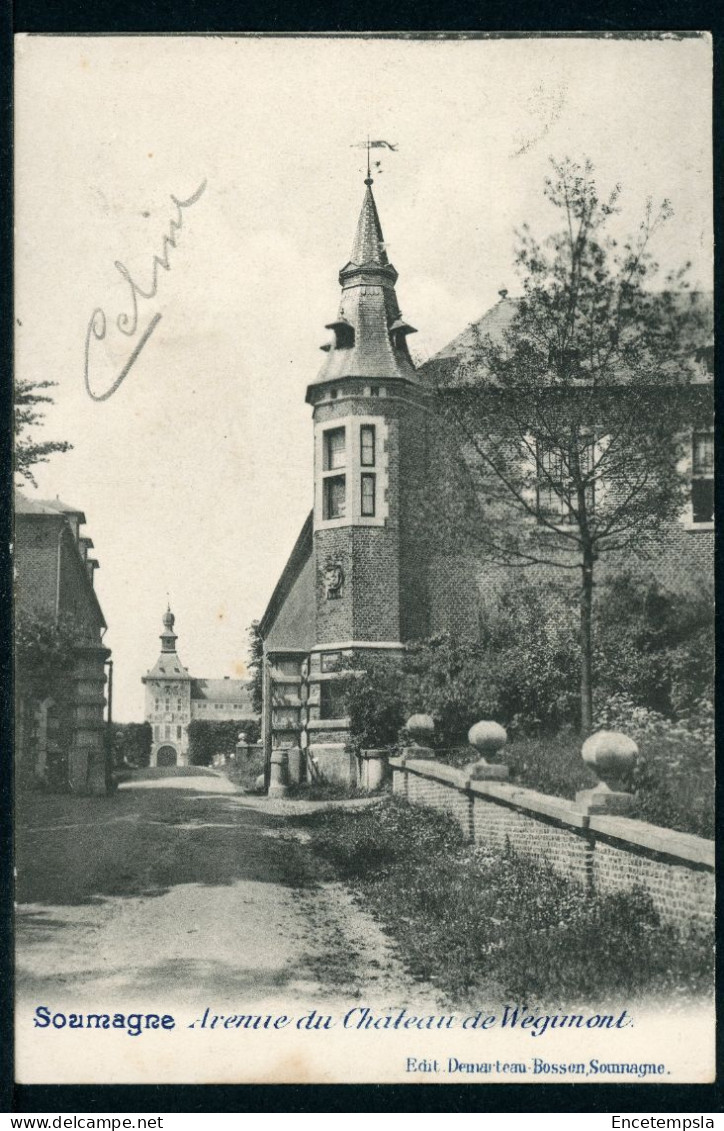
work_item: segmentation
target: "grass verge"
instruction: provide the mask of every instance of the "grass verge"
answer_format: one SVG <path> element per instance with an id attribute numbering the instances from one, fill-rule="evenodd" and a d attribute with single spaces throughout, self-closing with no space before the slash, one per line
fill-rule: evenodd
<path id="1" fill-rule="evenodd" d="M 594 1002 L 611 995 L 628 1000 L 665 997 L 685 1000 L 712 990 L 713 939 L 693 934 L 684 945 L 675 930 L 661 925 L 649 897 L 643 891 L 591 898 L 577 885 L 509 852 L 486 856 L 464 844 L 457 824 L 445 815 L 390 798 L 375 808 L 352 812 L 328 811 L 299 819 L 312 834 L 312 847 L 358 894 L 396 940 L 413 975 L 432 982 L 455 999 L 463 999 L 481 991 L 507 994 L 533 1005 Z"/>

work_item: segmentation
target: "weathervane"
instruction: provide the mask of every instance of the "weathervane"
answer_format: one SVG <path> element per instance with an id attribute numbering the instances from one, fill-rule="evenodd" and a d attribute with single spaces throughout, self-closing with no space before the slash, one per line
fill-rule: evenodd
<path id="1" fill-rule="evenodd" d="M 380 148 L 387 149 L 394 152 L 398 150 L 398 145 L 380 139 L 371 141 L 368 135 L 367 142 L 353 143 L 352 148 L 366 148 L 367 154 L 367 175 L 365 184 L 372 185 L 370 150 L 373 148 Z M 375 161 L 375 171 L 380 175 L 383 171 L 381 165 L 381 161 Z"/>

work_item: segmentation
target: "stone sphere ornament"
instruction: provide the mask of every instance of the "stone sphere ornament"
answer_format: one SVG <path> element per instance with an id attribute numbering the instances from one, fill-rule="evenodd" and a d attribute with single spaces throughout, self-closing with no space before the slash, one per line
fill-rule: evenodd
<path id="1" fill-rule="evenodd" d="M 507 732 L 500 724 L 491 720 L 483 720 L 473 724 L 468 733 L 468 742 L 484 757 L 489 754 L 494 754 L 507 743 Z"/>
<path id="2" fill-rule="evenodd" d="M 622 781 L 627 778 L 635 763 L 639 752 L 637 744 L 628 736 L 619 732 L 602 730 L 593 734 L 583 743 L 581 751 L 583 761 L 593 769 L 600 781 L 613 790 L 621 789 Z"/>
<path id="3" fill-rule="evenodd" d="M 501 725 L 492 720 L 481 720 L 473 725 L 468 731 L 468 742 L 478 753 L 480 757 L 476 763 L 472 763 L 467 767 L 471 780 L 505 781 L 509 773 L 508 767 L 498 763 L 488 763 L 485 755 L 494 755 L 507 743 L 507 732 Z"/>
<path id="4" fill-rule="evenodd" d="M 435 726 L 433 718 L 429 715 L 425 714 L 415 714 L 408 719 L 406 725 L 406 729 L 415 744 L 424 747 L 428 747 L 432 741 L 434 734 Z"/>

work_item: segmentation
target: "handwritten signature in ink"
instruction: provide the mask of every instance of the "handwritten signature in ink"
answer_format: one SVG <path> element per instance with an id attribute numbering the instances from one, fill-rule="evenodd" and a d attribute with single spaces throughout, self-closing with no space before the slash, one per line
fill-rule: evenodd
<path id="1" fill-rule="evenodd" d="M 151 300 L 157 295 L 159 267 L 169 272 L 171 265 L 169 258 L 169 248 L 176 248 L 178 235 L 183 227 L 184 211 L 197 202 L 206 188 L 208 181 L 204 180 L 194 193 L 184 201 L 171 194 L 171 199 L 176 207 L 176 217 L 170 220 L 169 233 L 164 235 L 161 255 L 155 255 L 153 259 L 151 285 L 146 291 L 135 282 L 126 266 L 121 261 L 115 261 L 114 266 L 127 283 L 130 291 L 131 309 L 118 315 L 115 321 L 118 330 L 128 338 L 135 338 L 139 330 L 139 299 Z M 110 387 L 100 394 L 92 390 L 89 376 L 91 340 L 101 341 L 105 339 L 107 331 L 107 319 L 104 310 L 99 307 L 93 311 L 86 331 L 84 379 L 87 393 L 94 401 L 104 401 L 113 395 L 127 376 L 161 318 L 161 314 L 156 312 L 142 331 L 123 368 Z"/>

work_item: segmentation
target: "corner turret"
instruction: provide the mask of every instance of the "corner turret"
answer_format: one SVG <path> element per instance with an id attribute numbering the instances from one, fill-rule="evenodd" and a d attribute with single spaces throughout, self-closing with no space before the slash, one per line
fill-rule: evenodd
<path id="1" fill-rule="evenodd" d="M 419 384 L 405 339 L 416 330 L 402 319 L 395 290 L 398 274 L 388 258 L 380 221 L 372 190 L 372 179 L 368 176 L 365 181 L 365 193 L 349 260 L 341 270 L 339 276 L 342 293 L 337 318 L 326 325 L 333 335 L 332 341 L 322 346 L 327 356 L 318 375 L 308 388 L 307 401 L 312 402 L 318 398 L 318 387 L 350 378 L 364 378 L 375 381 L 400 380 L 413 384 Z"/>

